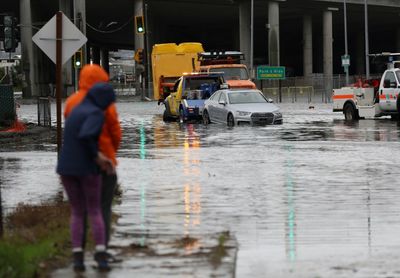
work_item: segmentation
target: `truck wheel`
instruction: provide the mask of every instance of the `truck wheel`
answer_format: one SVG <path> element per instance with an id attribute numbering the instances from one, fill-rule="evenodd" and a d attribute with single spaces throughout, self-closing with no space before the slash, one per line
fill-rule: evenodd
<path id="1" fill-rule="evenodd" d="M 179 111 L 179 121 L 180 123 L 184 123 L 185 122 L 185 118 L 183 108 L 180 108 Z"/>
<path id="2" fill-rule="evenodd" d="M 163 115 L 163 121 L 166 122 L 170 122 L 171 120 L 170 112 L 169 111 L 169 105 L 167 104 L 165 104 L 165 109 Z"/>
<path id="3" fill-rule="evenodd" d="M 206 125 L 210 124 L 211 123 L 208 112 L 207 110 L 204 110 L 203 115 L 203 124 Z"/>
<path id="4" fill-rule="evenodd" d="M 229 112 L 227 119 L 227 126 L 229 127 L 233 127 L 235 124 L 233 115 L 230 113 Z"/>
<path id="5" fill-rule="evenodd" d="M 165 111 L 164 109 L 163 118 L 164 123 L 165 122 L 169 122 L 170 120 L 169 114 L 166 109 Z"/>
<path id="6" fill-rule="evenodd" d="M 355 108 L 353 104 L 349 103 L 347 103 L 344 108 L 343 111 L 345 118 L 346 121 L 352 121 L 357 120 L 359 119 L 359 115 L 357 110 Z"/>

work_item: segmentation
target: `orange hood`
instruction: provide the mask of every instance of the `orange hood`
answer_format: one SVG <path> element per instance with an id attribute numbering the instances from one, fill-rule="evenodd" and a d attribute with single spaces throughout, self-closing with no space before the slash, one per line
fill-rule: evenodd
<path id="1" fill-rule="evenodd" d="M 229 86 L 229 88 L 238 88 L 236 89 L 243 88 L 256 89 L 256 87 L 254 83 L 250 80 L 226 80 L 226 82 Z"/>
<path id="2" fill-rule="evenodd" d="M 86 92 L 95 84 L 99 82 L 107 82 L 109 81 L 109 77 L 107 73 L 103 68 L 96 64 L 88 64 L 84 66 L 80 72 L 79 85 L 79 90 L 85 92 Z"/>

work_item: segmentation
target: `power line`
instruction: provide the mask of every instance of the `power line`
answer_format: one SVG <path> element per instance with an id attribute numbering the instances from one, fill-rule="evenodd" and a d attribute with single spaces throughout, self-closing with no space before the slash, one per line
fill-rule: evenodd
<path id="1" fill-rule="evenodd" d="M 128 21 L 123 24 L 119 27 L 115 29 L 106 31 L 107 30 L 101 30 L 97 28 L 94 27 L 87 22 L 86 23 L 87 26 L 91 29 L 95 31 L 100 33 L 104 33 L 108 34 L 117 32 L 121 30 L 129 24 L 132 19 L 133 21 L 134 16 L 131 16 L 128 20 Z"/>

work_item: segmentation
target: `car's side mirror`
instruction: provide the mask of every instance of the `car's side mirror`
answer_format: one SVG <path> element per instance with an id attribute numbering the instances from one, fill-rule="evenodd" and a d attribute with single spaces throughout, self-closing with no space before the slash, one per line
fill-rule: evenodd
<path id="1" fill-rule="evenodd" d="M 218 102 L 220 104 L 224 106 L 226 105 L 226 102 L 222 100 Z"/>
<path id="2" fill-rule="evenodd" d="M 268 97 L 267 102 L 272 103 L 274 102 L 273 99 L 269 98 Z"/>

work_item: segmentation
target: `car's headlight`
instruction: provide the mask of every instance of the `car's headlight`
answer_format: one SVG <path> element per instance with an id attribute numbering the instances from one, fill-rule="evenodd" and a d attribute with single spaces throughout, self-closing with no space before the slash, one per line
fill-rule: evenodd
<path id="1" fill-rule="evenodd" d="M 282 118 L 282 114 L 279 112 L 274 112 L 275 118 Z"/>
<path id="2" fill-rule="evenodd" d="M 237 111 L 237 114 L 240 116 L 247 116 L 251 114 L 251 112 L 243 111 Z"/>

